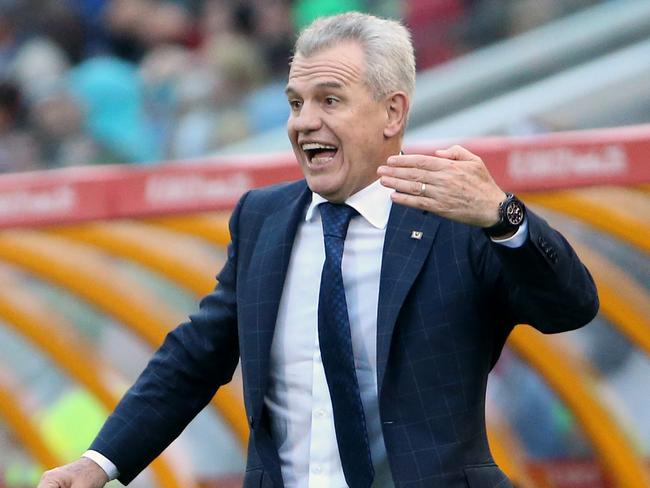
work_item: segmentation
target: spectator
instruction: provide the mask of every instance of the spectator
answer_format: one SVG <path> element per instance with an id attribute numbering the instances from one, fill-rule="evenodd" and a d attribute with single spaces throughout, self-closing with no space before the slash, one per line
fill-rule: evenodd
<path id="1" fill-rule="evenodd" d="M 142 85 L 135 66 L 131 64 L 113 57 L 100 57 L 85 61 L 70 72 L 70 91 L 82 107 L 84 127 L 94 139 L 116 157 L 115 162 L 151 162 L 159 160 L 162 156 L 154 145 L 153 134 L 144 114 Z"/>
<path id="2" fill-rule="evenodd" d="M 297 31 L 301 30 L 318 17 L 323 16 L 332 15 L 349 11 L 366 11 L 364 2 L 361 0 L 298 0 L 294 2 L 293 11 L 294 24 Z"/>
<path id="3" fill-rule="evenodd" d="M 462 53 L 591 4 L 599 0 L 541 0 L 537 1 L 457 0 L 85 0 L 0 0 L 0 83 L 13 85 L 21 104 L 17 113 L 8 90 L 3 94 L 0 165 L 3 172 L 86 163 L 149 162 L 165 159 L 203 156 L 227 143 L 282 125 L 289 114 L 284 91 L 285 74 L 296 29 L 320 15 L 351 10 L 369 11 L 384 16 L 405 17 L 412 30 L 420 70 Z M 51 122 L 55 113 L 67 121 L 59 127 Z"/>
<path id="4" fill-rule="evenodd" d="M 214 83 L 213 79 L 203 75 L 199 57 L 192 51 L 181 46 L 173 45 L 161 45 L 150 51 L 141 62 L 139 73 L 143 83 L 144 109 L 152 128 L 155 144 L 165 156 L 186 158 L 192 156 L 186 155 L 181 156 L 174 153 L 172 140 L 177 120 L 182 112 L 187 110 L 185 97 L 197 99 L 197 103 L 202 104 L 206 102 L 210 90 Z M 189 91 L 190 95 L 184 95 L 184 91 Z M 183 87 L 189 84 L 189 90 Z M 197 87 L 199 92 L 197 96 Z"/>
<path id="5" fill-rule="evenodd" d="M 38 162 L 40 158 L 36 146 L 36 141 L 28 131 L 24 129 L 24 108 L 21 91 L 16 84 L 9 82 L 1 82 L 0 87 L 0 172 L 25 171 L 39 169 Z"/>
<path id="6" fill-rule="evenodd" d="M 183 81 L 185 99 L 183 113 L 180 115 L 172 152 L 174 156 L 183 158 L 200 156 L 224 144 L 241 139 L 249 133 L 249 125 L 246 114 L 240 105 L 244 96 L 260 83 L 264 75 L 264 63 L 258 48 L 245 37 L 234 33 L 217 36 L 204 44 L 203 52 L 204 71 L 186 75 Z"/>
<path id="7" fill-rule="evenodd" d="M 34 99 L 39 97 L 43 93 L 50 91 L 52 87 L 62 83 L 70 67 L 69 59 L 66 54 L 56 43 L 44 36 L 38 36 L 24 42 L 16 52 L 11 67 L 12 75 L 16 80 L 30 103 Z"/>
<path id="8" fill-rule="evenodd" d="M 412 34 L 419 69 L 427 68 L 456 56 L 458 40 L 453 27 L 459 24 L 464 12 L 461 0 L 408 0 L 406 14 Z"/>
<path id="9" fill-rule="evenodd" d="M 83 131 L 83 116 L 81 108 L 68 91 L 62 87 L 57 87 L 46 93 L 42 93 L 38 99 L 34 100 L 31 111 L 31 120 L 34 133 L 40 144 L 40 158 L 49 167 L 59 167 L 117 161 L 117 156 L 107 153 L 103 153 L 97 142 Z"/>

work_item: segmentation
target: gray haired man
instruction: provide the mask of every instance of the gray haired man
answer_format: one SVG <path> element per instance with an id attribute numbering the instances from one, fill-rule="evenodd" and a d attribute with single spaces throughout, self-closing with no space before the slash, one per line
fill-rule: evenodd
<path id="1" fill-rule="evenodd" d="M 415 80 L 415 61 L 408 31 L 399 23 L 355 12 L 317 20 L 299 36 L 285 89 L 291 109 L 287 132 L 305 180 L 251 191 L 242 197 L 230 220 L 231 245 L 215 291 L 203 299 L 198 312 L 172 332 L 107 421 L 83 459 L 45 473 L 38 488 L 100 488 L 112 476 L 127 484 L 180 433 L 222 384 L 228 382 L 241 359 L 245 406 L 251 430 L 244 488 L 392 487 L 503 488 L 512 485 L 492 459 L 486 437 L 484 408 L 487 377 L 514 325 L 525 322 L 548 334 L 573 329 L 588 323 L 598 311 L 598 300 L 592 278 L 564 238 L 513 195 L 504 193 L 494 182 L 480 157 L 457 145 L 429 155 L 405 155 L 400 151 Z"/>

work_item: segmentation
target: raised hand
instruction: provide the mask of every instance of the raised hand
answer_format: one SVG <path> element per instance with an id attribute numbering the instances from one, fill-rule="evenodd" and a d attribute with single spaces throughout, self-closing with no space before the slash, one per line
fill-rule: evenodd
<path id="1" fill-rule="evenodd" d="M 392 195 L 393 202 L 428 211 L 453 220 L 482 227 L 489 227 L 498 221 L 498 204 L 505 199 L 506 195 L 496 184 L 487 169 L 481 158 L 460 146 L 456 145 L 446 149 L 436 151 L 434 156 L 422 155 L 399 155 L 388 157 L 387 164 L 379 167 L 378 172 L 382 185 L 397 190 Z"/>
<path id="2" fill-rule="evenodd" d="M 71 463 L 51 470 L 44 473 L 36 488 L 102 488 L 108 481 L 108 477 L 102 468 L 92 460 L 85 458 L 81 458 Z"/>

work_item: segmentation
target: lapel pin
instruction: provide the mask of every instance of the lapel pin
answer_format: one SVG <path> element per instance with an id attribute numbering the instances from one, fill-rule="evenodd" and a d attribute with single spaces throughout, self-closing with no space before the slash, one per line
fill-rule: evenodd
<path id="1" fill-rule="evenodd" d="M 410 237 L 413 239 L 421 240 L 423 236 L 423 232 L 421 231 L 419 231 L 413 230 Z"/>

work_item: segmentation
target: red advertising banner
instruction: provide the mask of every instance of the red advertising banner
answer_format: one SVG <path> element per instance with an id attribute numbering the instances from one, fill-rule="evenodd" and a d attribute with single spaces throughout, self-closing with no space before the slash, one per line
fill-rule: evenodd
<path id="1" fill-rule="evenodd" d="M 275 156 L 236 156 L 144 166 L 110 166 L 69 168 L 37 172 L 4 175 L 0 177 L 0 227 L 27 226 L 67 223 L 88 220 L 127 217 L 140 217 L 208 210 L 221 210 L 231 208 L 245 191 L 255 187 L 301 178 L 300 170 L 292 154 L 283 154 Z M 650 164 L 645 161 L 650 152 L 650 125 L 560 133 L 521 138 L 490 138 L 469 140 L 459 142 L 482 157 L 497 182 L 505 189 L 512 191 L 529 191 L 559 189 L 588 185 L 630 185 L 650 181 Z M 434 142 L 406 147 L 406 152 L 430 154 L 449 143 Z"/>
<path id="2" fill-rule="evenodd" d="M 632 185 L 650 181 L 650 164 L 646 160 L 650 154 L 650 125 L 558 133 L 516 138 L 486 138 L 463 141 L 459 143 L 482 157 L 496 181 L 505 189 L 513 191 L 535 191 L 561 189 L 590 185 Z M 408 148 L 410 152 L 431 151 L 433 145 L 420 145 Z"/>

